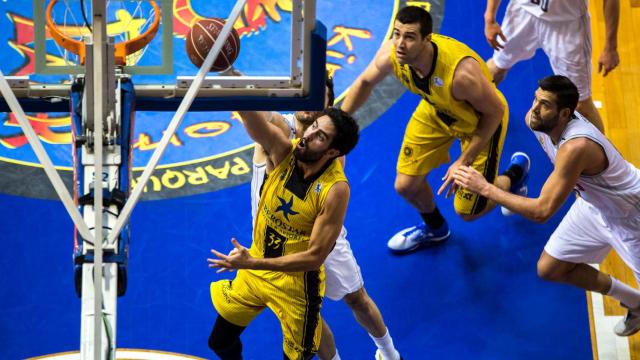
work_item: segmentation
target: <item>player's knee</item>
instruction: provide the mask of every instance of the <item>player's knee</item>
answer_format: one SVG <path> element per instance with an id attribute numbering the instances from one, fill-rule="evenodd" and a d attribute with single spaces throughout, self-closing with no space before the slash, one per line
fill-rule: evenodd
<path id="1" fill-rule="evenodd" d="M 351 309 L 360 310 L 366 309 L 368 305 L 369 301 L 369 297 L 364 288 L 361 288 L 355 292 L 348 294 L 344 297 L 344 301 Z"/>
<path id="2" fill-rule="evenodd" d="M 488 68 L 493 77 L 494 83 L 498 84 L 503 81 L 509 69 L 503 69 L 498 67 L 493 60 L 494 59 L 490 59 L 487 63 Z"/>
<path id="3" fill-rule="evenodd" d="M 463 213 L 459 212 L 456 208 L 456 212 L 461 219 L 467 222 L 470 222 L 475 220 L 479 218 L 481 216 L 477 214 L 471 214 Z"/>
<path id="4" fill-rule="evenodd" d="M 569 269 L 561 263 L 550 256 L 543 253 L 537 263 L 537 273 L 540 278 L 547 281 L 558 282 L 562 282 L 566 275 Z"/>
<path id="5" fill-rule="evenodd" d="M 400 178 L 396 178 L 394 185 L 395 191 L 404 198 L 411 198 L 415 196 L 415 195 L 418 191 L 418 187 L 414 185 L 414 184 L 410 182 Z"/>

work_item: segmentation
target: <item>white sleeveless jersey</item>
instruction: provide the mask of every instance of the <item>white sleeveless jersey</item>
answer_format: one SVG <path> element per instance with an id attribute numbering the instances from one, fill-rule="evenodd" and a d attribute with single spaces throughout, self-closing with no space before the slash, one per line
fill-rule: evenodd
<path id="1" fill-rule="evenodd" d="M 587 138 L 599 144 L 604 150 L 609 163 L 607 168 L 599 174 L 594 176 L 580 176 L 575 187 L 576 191 L 580 197 L 598 209 L 604 217 L 612 219 L 631 218 L 640 219 L 640 170 L 630 163 L 626 161 L 618 151 L 604 135 L 584 117 L 576 112 L 574 118 L 570 120 L 557 145 L 553 143 L 550 137 L 545 133 L 534 131 L 544 150 L 554 164 L 559 149 L 565 142 L 575 138 Z"/>
<path id="2" fill-rule="evenodd" d="M 515 3 L 534 16 L 543 20 L 551 22 L 574 20 L 583 17 L 588 11 L 588 0 L 511 0 Z"/>
<path id="3" fill-rule="evenodd" d="M 258 164 L 254 162 L 253 165 L 253 170 L 251 184 L 251 204 L 252 224 L 255 224 L 255 217 L 256 215 L 261 192 L 260 191 L 266 175 L 267 164 L 265 163 Z M 283 117 L 290 130 L 289 134 L 289 138 L 293 140 L 296 136 L 296 133 L 294 117 L 293 113 L 289 114 L 282 114 Z"/>

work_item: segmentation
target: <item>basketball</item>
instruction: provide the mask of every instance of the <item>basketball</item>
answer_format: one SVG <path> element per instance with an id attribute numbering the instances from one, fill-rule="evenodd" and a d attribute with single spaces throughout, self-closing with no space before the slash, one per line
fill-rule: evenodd
<path id="1" fill-rule="evenodd" d="M 191 28 L 186 37 L 186 51 L 189 58 L 194 65 L 198 67 L 202 66 L 206 57 L 213 46 L 221 31 L 226 21 L 219 18 L 205 18 L 197 21 Z M 235 29 L 233 29 L 220 51 L 210 70 L 211 71 L 222 71 L 231 67 L 239 54 L 240 46 L 239 36 Z"/>

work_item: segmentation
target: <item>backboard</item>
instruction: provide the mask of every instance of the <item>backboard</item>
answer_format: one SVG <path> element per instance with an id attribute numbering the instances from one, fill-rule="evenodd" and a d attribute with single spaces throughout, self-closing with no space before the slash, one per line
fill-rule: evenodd
<path id="1" fill-rule="evenodd" d="M 224 105 L 228 112 L 191 111 L 187 114 L 144 192 L 143 199 L 162 199 L 203 193 L 241 184 L 250 179 L 251 141 L 233 111 L 239 103 L 226 98 Z M 4 29 L 0 42 L 5 57 L 0 67 L 5 75 L 28 76 L 32 83 L 15 79 L 14 92 L 23 94 L 19 101 L 30 109 L 29 119 L 66 183 L 72 184 L 71 131 L 66 95 L 55 96 L 40 94 L 33 88 L 65 87 L 70 75 L 35 74 L 33 8 L 32 2 L 12 2 L 0 3 L 0 26 Z M 340 99 L 357 76 L 368 64 L 383 41 L 389 37 L 393 17 L 401 2 L 374 2 L 365 3 L 318 2 L 317 18 L 327 26 L 326 53 L 313 57 L 326 61 L 326 70 L 334 74 L 336 98 Z M 230 0 L 176 0 L 171 2 L 173 25 L 173 72 L 169 74 L 133 74 L 137 92 L 133 162 L 134 181 L 149 160 L 180 98 L 142 97 L 148 84 L 164 86 L 170 97 L 179 76 L 195 76 L 198 69 L 186 58 L 184 36 L 188 30 L 187 24 L 199 17 L 227 16 L 236 1 Z M 249 76 L 289 77 L 290 71 L 292 0 L 249 0 L 235 28 L 241 35 L 241 50 L 235 66 Z M 56 198 L 12 114 L 5 113 L 0 129 L 0 192 L 38 198 Z M 386 91 L 381 99 L 373 103 L 380 113 L 401 94 L 402 89 L 392 93 Z M 269 97 L 269 102 L 278 112 L 292 109 L 288 98 Z M 192 108 L 206 109 L 212 103 L 206 98 L 197 98 Z M 58 55 L 54 42 L 48 38 L 49 60 Z M 160 45 L 156 45 L 155 53 L 146 52 L 145 56 L 160 53 Z M 163 30 L 162 22 L 155 41 L 162 42 L 159 37 Z M 220 78 L 218 74 L 210 73 L 211 78 Z M 143 111 L 150 108 L 161 111 Z M 67 0 L 71 4 L 80 0 Z"/>
<path id="2" fill-rule="evenodd" d="M 323 83 L 321 72 L 310 69 L 324 69 L 322 58 L 325 52 L 325 28 L 315 23 L 315 1 L 267 0 L 249 0 L 234 25 L 241 38 L 241 53 L 233 66 L 244 74 L 239 77 L 228 77 L 210 72 L 189 111 L 230 110 L 230 101 L 232 97 L 234 109 L 305 109 L 322 106 L 321 100 L 311 101 L 313 85 Z M 197 20 L 208 17 L 227 18 L 233 5 L 232 1 L 209 2 L 182 0 L 107 0 L 106 4 L 107 32 L 116 44 L 129 40 L 145 32 L 157 17 L 160 21 L 159 29 L 150 44 L 135 54 L 127 56 L 127 64 L 118 71 L 132 75 L 136 88 L 137 110 L 164 111 L 175 111 L 198 70 L 186 57 L 184 40 L 190 28 Z M 14 91 L 27 111 L 49 112 L 66 110 L 70 76 L 87 73 L 75 54 L 62 48 L 54 39 L 47 23 L 47 17 L 60 30 L 72 35 L 79 42 L 90 32 L 91 0 L 32 0 L 33 19 L 17 16 L 11 21 L 24 26 L 33 25 L 33 39 L 19 39 L 13 48 L 29 53 L 28 65 L 13 75 L 18 77 L 11 79 Z M 157 3 L 160 14 L 156 14 L 153 3 Z M 7 111 L 6 106 L 0 105 L 0 110 Z M 256 58 L 265 59 L 257 65 Z M 266 51 L 265 41 L 271 42 Z"/>

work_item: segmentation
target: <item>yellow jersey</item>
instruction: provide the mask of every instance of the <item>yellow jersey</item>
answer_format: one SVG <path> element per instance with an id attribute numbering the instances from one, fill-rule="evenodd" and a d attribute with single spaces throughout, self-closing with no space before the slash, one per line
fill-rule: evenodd
<path id="1" fill-rule="evenodd" d="M 294 139 L 292 143 L 291 151 L 283 161 L 268 175 L 263 184 L 255 222 L 253 241 L 249 251 L 254 258 L 271 258 L 301 252 L 308 249 L 312 228 L 324 205 L 328 192 L 336 182 L 347 182 L 342 166 L 336 159 L 327 163 L 321 171 L 311 178 L 305 180 L 302 170 L 297 165 L 293 153 L 299 139 Z M 266 271 L 251 271 L 261 277 L 272 277 L 283 273 Z M 323 267 L 321 278 L 323 279 Z"/>
<path id="2" fill-rule="evenodd" d="M 468 46 L 452 38 L 437 34 L 432 34 L 433 60 L 430 73 L 421 79 L 408 64 L 401 65 L 397 60 L 395 53 L 395 48 L 392 44 L 390 56 L 394 74 L 410 91 L 419 95 L 434 108 L 439 119 L 454 133 L 470 135 L 474 132 L 477 126 L 479 115 L 469 103 L 455 99 L 452 93 L 452 82 L 455 70 L 460 62 L 464 59 L 470 57 L 474 59 L 479 63 L 483 73 L 489 82 L 493 83 L 491 74 L 483 59 Z M 506 101 L 497 88 L 495 90 L 502 101 Z"/>

